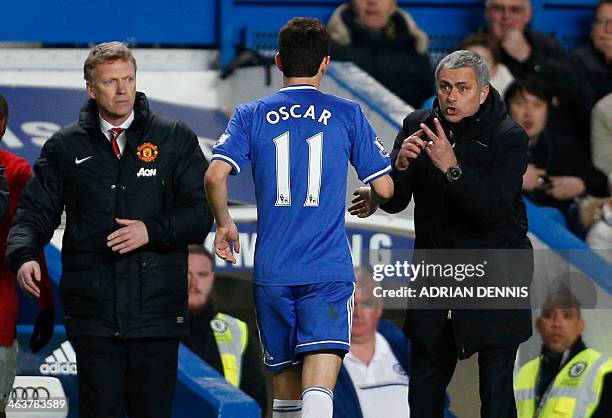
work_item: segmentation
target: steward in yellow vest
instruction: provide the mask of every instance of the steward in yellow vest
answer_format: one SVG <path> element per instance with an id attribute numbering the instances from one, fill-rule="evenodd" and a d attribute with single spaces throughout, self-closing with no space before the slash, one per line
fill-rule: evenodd
<path id="1" fill-rule="evenodd" d="M 246 323 L 229 315 L 217 311 L 210 297 L 212 290 L 215 276 L 212 270 L 212 259 L 207 250 L 201 246 L 189 246 L 188 266 L 189 284 L 188 302 L 189 308 L 189 323 L 190 335 L 182 338 L 181 342 L 198 355 L 212 367 L 225 377 L 228 382 L 239 388 L 253 398 L 259 405 L 264 417 L 267 407 L 267 393 L 266 384 L 261 365 L 262 361 L 254 340 L 250 338 L 248 328 Z"/>
<path id="2" fill-rule="evenodd" d="M 518 418 L 595 418 L 612 417 L 612 360 L 598 352 L 585 346 L 581 337 L 584 326 L 577 303 L 567 303 L 576 299 L 572 296 L 556 294 L 550 297 L 545 304 L 541 316 L 537 318 L 536 327 L 543 339 L 543 345 L 541 355 L 522 366 L 514 383 L 514 389 Z"/>

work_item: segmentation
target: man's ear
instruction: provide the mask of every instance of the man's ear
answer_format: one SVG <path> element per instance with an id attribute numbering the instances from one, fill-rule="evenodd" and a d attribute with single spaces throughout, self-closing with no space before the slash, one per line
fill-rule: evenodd
<path id="1" fill-rule="evenodd" d="M 95 100 L 96 98 L 96 96 L 92 86 L 91 82 L 87 81 L 86 84 L 86 89 L 89 96 L 91 98 Z"/>
<path id="2" fill-rule="evenodd" d="M 481 105 L 482 105 L 488 96 L 490 89 L 489 84 L 487 84 L 482 90 L 480 94 L 480 98 L 479 101 Z"/>
<path id="3" fill-rule="evenodd" d="M 278 69 L 282 72 L 283 72 L 283 67 L 281 58 L 279 53 L 276 53 L 275 58 L 275 64 Z"/>
<path id="4" fill-rule="evenodd" d="M 2 138 L 6 130 L 8 118 L 8 116 L 6 115 L 0 118 L 0 139 Z"/>
<path id="5" fill-rule="evenodd" d="M 539 317 L 536 319 L 535 326 L 536 330 L 541 334 L 542 332 L 542 321 L 541 317 Z"/>
<path id="6" fill-rule="evenodd" d="M 526 1 L 526 13 L 525 17 L 526 21 L 525 26 L 528 26 L 533 16 L 533 10 L 530 1 Z"/>
<path id="7" fill-rule="evenodd" d="M 377 309 L 377 313 L 376 317 L 377 319 L 377 323 L 379 322 L 382 317 L 383 311 L 383 309 L 382 302 L 380 306 L 375 309 Z"/>
<path id="8" fill-rule="evenodd" d="M 578 327 L 579 335 L 583 335 L 583 334 L 585 327 L 585 323 L 583 319 L 584 318 L 580 318 Z"/>
<path id="9" fill-rule="evenodd" d="M 326 73 L 330 63 L 330 56 L 325 56 L 327 57 L 324 57 L 320 65 L 319 72 L 319 73 L 324 74 Z"/>

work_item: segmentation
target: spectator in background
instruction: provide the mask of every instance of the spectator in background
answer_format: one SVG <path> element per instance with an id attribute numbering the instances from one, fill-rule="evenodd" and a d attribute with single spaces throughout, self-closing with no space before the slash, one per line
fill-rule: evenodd
<path id="1" fill-rule="evenodd" d="M 592 158 L 594 166 L 607 176 L 609 188 L 612 192 L 612 93 L 609 93 L 595 105 L 592 112 L 591 135 Z M 583 224 L 588 230 L 585 240 L 591 248 L 604 250 L 598 253 L 612 264 L 612 220 L 612 198 L 604 200 L 590 199 L 580 206 L 580 217 Z M 585 205 L 591 209 L 584 209 Z"/>
<path id="2" fill-rule="evenodd" d="M 612 186 L 612 92 L 599 101 L 593 108 L 591 122 L 591 136 L 592 158 L 594 165 L 608 176 L 609 185 Z"/>
<path id="3" fill-rule="evenodd" d="M 597 101 L 612 92 L 612 0 L 600 0 L 596 9 L 591 32 L 591 43 L 581 47 L 574 51 L 572 55 L 573 61 L 577 67 L 586 83 L 582 87 L 588 90 L 588 110 L 590 111 Z"/>
<path id="4" fill-rule="evenodd" d="M 383 299 L 375 297 L 373 293 L 373 281 L 370 272 L 364 268 L 355 268 L 356 282 L 350 352 L 344 357 L 334 395 L 334 418 L 376 418 L 382 416 L 389 418 L 406 418 L 410 416 L 408 401 L 408 360 L 410 351 L 409 344 L 401 330 L 388 321 L 381 321 L 383 309 Z"/>
<path id="5" fill-rule="evenodd" d="M 391 322 L 381 319 L 383 311 L 383 299 L 372 294 L 374 289 L 371 271 L 366 268 L 355 268 L 356 284 L 350 350 L 343 360 L 334 394 L 334 418 L 378 418 L 382 416 L 386 418 L 407 418 L 411 415 L 408 402 L 409 381 L 407 372 L 410 349 L 409 342 L 401 330 Z M 446 408 L 445 417 L 454 417 Z"/>
<path id="6" fill-rule="evenodd" d="M 8 267 L 4 259 L 8 232 L 16 210 L 19 197 L 23 188 L 31 176 L 31 169 L 27 161 L 5 150 L 0 150 L 0 253 L 2 257 L 0 264 L 0 417 L 4 416 L 5 404 L 13 386 L 16 368 L 17 345 L 16 336 L 16 327 L 18 315 L 18 298 L 15 285 L 15 277 Z M 46 266 L 42 257 L 40 292 L 36 295 L 39 310 L 29 344 L 32 351 L 37 352 L 45 346 L 53 334 L 53 324 L 55 311 L 51 288 Z M 9 109 L 5 98 L 0 94 L 0 140 L 3 136 L 7 127 Z"/>
<path id="7" fill-rule="evenodd" d="M 564 134 L 549 131 L 546 127 L 552 100 L 552 95 L 544 81 L 533 75 L 514 82 L 507 90 L 505 100 L 511 116 L 526 131 L 529 138 L 529 165 L 523 176 L 523 190 L 536 204 L 556 207 L 566 214 L 569 207 L 575 198 L 588 194 L 605 197 L 608 193 L 607 178 L 591 164 L 587 154 L 574 139 Z"/>
<path id="8" fill-rule="evenodd" d="M 188 259 L 189 296 L 188 301 L 190 320 L 190 334 L 182 339 L 183 343 L 226 378 L 228 382 L 239 388 L 258 402 L 262 412 L 262 417 L 266 415 L 267 401 L 266 382 L 261 370 L 261 360 L 256 351 L 254 341 L 249 332 L 246 323 L 225 313 L 218 312 L 213 303 L 211 295 L 215 279 L 212 256 L 204 247 L 197 245 L 190 245 Z"/>
<path id="9" fill-rule="evenodd" d="M 377 80 L 389 90 L 414 108 L 418 108 L 433 93 L 434 81 L 428 53 L 428 37 L 416 24 L 412 17 L 398 6 L 395 0 L 353 0 L 338 7 L 328 22 L 328 30 L 332 38 L 332 59 L 340 61 L 351 61 Z"/>
<path id="10" fill-rule="evenodd" d="M 608 418 L 612 416 L 612 360 L 585 345 L 582 339 L 585 324 L 580 311 L 580 303 L 566 286 L 551 294 L 544 303 L 541 314 L 536 321 L 536 328 L 543 340 L 541 354 L 521 367 L 514 383 L 515 396 L 519 418 L 546 417 L 565 417 Z"/>
<path id="11" fill-rule="evenodd" d="M 506 65 L 513 75 L 517 77 L 536 72 L 540 66 L 554 64 L 562 58 L 564 54 L 558 42 L 551 36 L 532 30 L 528 26 L 533 15 L 530 0 L 485 0 L 485 17 L 488 25 L 483 31 L 489 34 L 498 41 L 501 53 L 501 62 Z"/>
<path id="12" fill-rule="evenodd" d="M 512 74 L 505 65 L 500 62 L 500 51 L 498 43 L 489 35 L 483 33 L 479 33 L 468 36 L 463 40 L 456 49 L 459 50 L 470 50 L 476 53 L 482 57 L 488 65 L 491 75 L 490 84 L 503 96 L 507 88 L 512 82 L 514 78 Z"/>
<path id="13" fill-rule="evenodd" d="M 550 112 L 549 125 L 555 129 L 577 138 L 586 150 L 588 149 L 590 115 L 585 108 L 585 93 L 581 83 L 582 79 L 572 66 L 555 38 L 529 28 L 529 23 L 532 17 L 532 8 L 529 0 L 485 0 L 485 16 L 488 26 L 481 31 L 489 34 L 498 41 L 501 54 L 501 62 L 508 68 L 515 78 L 537 73 L 548 81 L 555 98 Z"/>
<path id="14" fill-rule="evenodd" d="M 588 198 L 581 201 L 578 207 L 579 211 L 579 219 L 585 230 L 588 230 L 586 234 L 585 240 L 592 249 L 602 251 L 596 251 L 600 256 L 612 264 L 612 226 L 612 198 Z"/>

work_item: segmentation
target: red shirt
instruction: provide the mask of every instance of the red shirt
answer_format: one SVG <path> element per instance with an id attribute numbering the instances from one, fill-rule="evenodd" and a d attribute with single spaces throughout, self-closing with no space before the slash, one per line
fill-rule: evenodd
<path id="1" fill-rule="evenodd" d="M 6 182 L 9 190 L 9 205 L 7 215 L 0 224 L 0 252 L 1 256 L 0 267 L 0 346 L 11 346 L 15 337 L 18 312 L 18 301 L 15 278 L 5 262 L 6 246 L 8 233 L 17 208 L 19 197 L 32 172 L 28 162 L 24 159 L 4 150 L 0 150 L 0 165 L 4 166 Z M 39 310 L 54 308 L 53 298 L 45 260 L 43 255 L 41 267 L 42 279 L 39 285 L 41 293 L 38 303 Z"/>

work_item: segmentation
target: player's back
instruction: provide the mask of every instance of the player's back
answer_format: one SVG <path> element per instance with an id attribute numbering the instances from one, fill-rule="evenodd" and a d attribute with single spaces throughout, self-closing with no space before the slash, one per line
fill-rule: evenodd
<path id="1" fill-rule="evenodd" d="M 348 163 L 352 162 L 361 174 L 377 176 L 377 171 L 385 170 L 389 162 L 380 155 L 373 159 L 370 152 L 379 153 L 380 149 L 373 145 L 375 136 L 357 103 L 320 92 L 312 86 L 297 85 L 283 88 L 277 93 L 239 107 L 220 142 L 215 148 L 214 157 L 241 164 L 233 159 L 247 155 L 251 162 L 256 191 L 258 214 L 257 241 L 254 282 L 258 284 L 279 285 L 295 285 L 329 281 L 353 281 L 352 264 L 344 224 L 346 185 Z M 361 145 L 363 138 L 369 138 L 365 147 Z"/>

